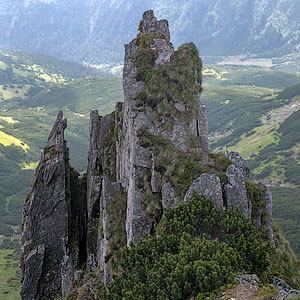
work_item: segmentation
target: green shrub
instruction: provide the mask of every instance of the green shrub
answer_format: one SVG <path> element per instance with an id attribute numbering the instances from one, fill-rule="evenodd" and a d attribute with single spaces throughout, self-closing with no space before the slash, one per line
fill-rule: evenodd
<path id="1" fill-rule="evenodd" d="M 259 274 L 266 269 L 268 262 L 266 257 L 267 249 L 255 227 L 247 219 L 238 212 L 229 211 L 224 213 L 218 212 L 212 201 L 194 193 L 188 203 L 182 203 L 178 207 L 166 209 L 156 236 L 147 236 L 139 241 L 137 246 L 131 244 L 130 248 L 124 248 L 120 264 L 123 272 L 119 276 L 115 276 L 112 282 L 108 287 L 108 294 L 99 299 L 141 299 L 171 299 L 185 300 L 195 296 L 202 299 L 219 290 L 222 286 L 232 283 L 236 272 L 242 271 L 255 272 Z"/>

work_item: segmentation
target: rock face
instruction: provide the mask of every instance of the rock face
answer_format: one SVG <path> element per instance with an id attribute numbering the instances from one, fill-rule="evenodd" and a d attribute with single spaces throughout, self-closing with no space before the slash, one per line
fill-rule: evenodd
<path id="1" fill-rule="evenodd" d="M 248 183 L 249 171 L 241 157 L 237 153 L 229 152 L 228 157 L 208 153 L 208 134 L 205 108 L 200 99 L 202 76 L 202 63 L 196 48 L 192 43 L 182 45 L 176 52 L 170 40 L 167 20 L 157 20 L 151 11 L 146 11 L 139 26 L 140 34 L 125 47 L 125 57 L 123 77 L 125 103 L 117 103 L 115 111 L 105 116 L 99 116 L 98 111 L 92 111 L 90 117 L 90 145 L 87 174 L 82 177 L 69 166 L 68 151 L 64 138 L 66 123 L 59 114 L 50 135 L 36 174 L 32 191 L 24 208 L 22 244 L 22 269 L 24 277 L 21 295 L 23 299 L 52 299 L 58 294 L 67 295 L 71 282 L 80 277 L 80 267 L 84 265 L 90 271 L 102 270 L 106 284 L 111 280 L 112 273 L 118 273 L 122 248 L 132 243 L 136 244 L 146 234 L 155 232 L 165 208 L 173 207 L 183 201 L 188 201 L 194 191 L 212 199 L 219 210 L 238 209 L 251 219 L 258 229 L 271 235 L 271 196 L 267 189 Z"/>
<path id="2" fill-rule="evenodd" d="M 225 195 L 227 202 L 227 208 L 234 209 L 238 207 L 243 214 L 251 218 L 251 209 L 252 211 L 251 202 L 249 196 L 248 196 L 244 180 L 245 178 L 242 169 L 233 164 L 227 169 L 226 174 L 228 178 L 228 182 L 225 186 Z"/>
<path id="3" fill-rule="evenodd" d="M 274 277 L 273 283 L 272 285 L 279 290 L 279 294 L 277 298 L 279 300 L 281 300 L 294 299 L 298 297 L 300 293 L 300 291 L 294 289 L 290 286 L 283 280 L 277 277 Z"/>
<path id="4" fill-rule="evenodd" d="M 22 299 L 41 299 L 44 297 L 55 298 L 57 291 L 61 289 L 61 265 L 62 259 L 67 253 L 69 225 L 69 206 L 70 182 L 68 149 L 64 140 L 64 131 L 67 125 L 66 120 L 62 120 L 62 113 L 60 112 L 50 134 L 47 145 L 44 149 L 39 166 L 38 166 L 32 190 L 28 199 L 25 204 L 23 214 L 23 224 L 21 266 L 24 278 L 21 294 Z"/>
<path id="5" fill-rule="evenodd" d="M 177 115 L 173 116 L 168 116 L 168 121 L 164 115 L 153 117 L 153 104 L 148 102 L 149 98 L 140 100 L 141 93 L 146 93 L 150 88 L 145 85 L 145 79 L 140 81 L 139 71 L 139 66 L 137 62 L 138 54 L 145 50 L 141 47 L 141 43 L 143 36 L 153 34 L 152 39 L 149 46 L 154 64 L 150 66 L 158 69 L 165 64 L 169 64 L 174 53 L 173 47 L 169 40 L 170 36 L 168 26 L 168 22 L 165 20 L 157 21 L 151 10 L 144 13 L 141 25 L 140 37 L 135 39 L 125 46 L 125 59 L 123 77 L 124 94 L 125 98 L 123 112 L 124 117 L 123 128 L 123 133 L 124 139 L 117 168 L 120 174 L 120 181 L 128 194 L 127 201 L 127 215 L 126 222 L 127 242 L 128 244 L 132 241 L 136 244 L 139 238 L 143 237 L 145 233 L 150 233 L 155 224 L 150 219 L 142 205 L 148 200 L 145 197 L 145 185 L 140 183 L 148 173 L 152 182 L 156 180 L 152 175 L 151 171 L 154 167 L 155 157 L 151 151 L 150 147 L 143 147 L 140 134 L 141 130 L 155 136 L 161 136 L 175 147 L 185 152 L 194 152 L 198 151 L 203 153 L 203 160 L 205 160 L 208 152 L 207 131 L 207 124 L 205 116 L 205 107 L 200 103 L 199 92 L 196 96 L 197 105 L 198 109 L 197 116 L 191 118 L 188 122 L 180 118 L 180 114 L 186 114 L 185 103 L 178 102 L 170 97 L 166 102 L 171 108 L 176 110 Z M 169 206 L 176 204 L 177 200 L 168 201 L 164 195 L 172 195 L 172 189 L 174 189 L 169 181 L 165 179 L 163 184 L 162 191 L 158 188 L 150 189 L 148 197 L 155 197 L 155 194 L 162 193 L 163 199 L 162 206 Z M 199 137 L 199 142 L 194 147 L 189 147 L 189 140 Z M 171 122 L 171 129 L 163 125 L 167 122 Z M 201 84 L 201 82 L 195 81 L 194 85 Z M 201 62 L 199 61 L 199 66 L 201 67 Z M 194 59 L 198 60 L 198 56 Z"/>
<path id="6" fill-rule="evenodd" d="M 255 184 L 248 181 L 250 173 L 249 169 L 246 167 L 245 162 L 238 153 L 231 151 L 227 153 L 227 157 L 232 164 L 227 167 L 226 172 L 226 182 L 222 183 L 217 175 L 206 174 L 206 173 L 200 175 L 192 184 L 186 193 L 183 201 L 188 201 L 192 195 L 193 191 L 212 199 L 216 207 L 220 210 L 239 209 L 242 214 L 249 218 L 256 227 L 273 241 L 272 214 L 272 195 L 268 188 L 261 184 Z"/>
<path id="7" fill-rule="evenodd" d="M 194 191 L 201 195 L 202 194 L 206 197 L 212 199 L 219 210 L 223 210 L 224 206 L 222 194 L 222 190 L 220 180 L 217 175 L 211 175 L 207 174 L 203 173 L 205 174 L 201 174 L 199 178 L 195 180 L 187 192 L 184 198 L 184 202 L 189 200 L 191 196 L 193 191 Z"/>
<path id="8" fill-rule="evenodd" d="M 60 112 L 49 136 L 47 145 L 44 149 L 35 177 L 32 190 L 25 204 L 23 212 L 23 222 L 21 261 L 21 267 L 23 275 L 23 283 L 20 297 L 27 300 L 34 299 L 54 299 L 60 292 L 63 296 L 68 293 L 70 284 L 76 275 L 77 269 L 86 259 L 85 249 L 84 248 L 86 231 L 85 224 L 86 220 L 85 207 L 85 181 L 77 179 L 79 175 L 69 166 L 69 152 L 64 139 L 64 133 L 67 123 Z"/>

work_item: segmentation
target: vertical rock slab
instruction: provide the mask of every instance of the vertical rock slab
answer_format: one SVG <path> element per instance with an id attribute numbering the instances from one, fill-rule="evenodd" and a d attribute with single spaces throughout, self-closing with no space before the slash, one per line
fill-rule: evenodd
<path id="1" fill-rule="evenodd" d="M 121 250 L 126 244 L 125 218 L 126 212 L 126 195 L 123 191 L 120 183 L 111 181 L 107 175 L 104 175 L 102 181 L 102 191 L 100 201 L 100 215 L 98 229 L 98 246 L 97 261 L 103 273 L 105 283 L 108 283 L 111 279 L 111 270 L 112 268 L 115 272 L 118 267 L 116 261 Z"/>
<path id="2" fill-rule="evenodd" d="M 248 179 L 250 175 L 250 171 L 248 167 L 246 165 L 245 161 L 239 154 L 239 153 L 232 151 L 228 151 L 227 154 L 228 159 L 238 168 L 241 169 L 244 177 L 244 179 Z"/>
<path id="3" fill-rule="evenodd" d="M 272 224 L 272 205 L 273 207 L 272 200 L 272 194 L 269 189 L 270 188 L 265 187 L 266 189 L 262 196 L 263 200 L 266 204 L 265 211 L 267 219 L 266 222 L 266 226 L 268 234 L 272 241 L 274 241 L 274 236 Z"/>
<path id="4" fill-rule="evenodd" d="M 154 169 L 156 157 L 147 145 L 143 145 L 141 131 L 146 132 L 154 136 L 160 136 L 176 148 L 187 153 L 203 153 L 202 162 L 206 162 L 208 149 L 207 136 L 207 124 L 204 106 L 200 103 L 201 79 L 201 72 L 202 64 L 196 47 L 192 44 L 185 44 L 178 51 L 174 51 L 174 47 L 170 42 L 170 35 L 167 20 L 157 20 L 152 11 L 146 11 L 139 27 L 140 33 L 138 37 L 125 46 L 125 57 L 123 75 L 124 102 L 123 109 L 123 133 L 124 137 L 117 166 L 118 173 L 117 177 L 127 193 L 127 217 L 126 221 L 127 243 L 132 241 L 136 244 L 146 233 L 150 233 L 156 226 L 156 220 L 161 213 L 162 206 L 174 206 L 178 201 L 178 195 L 167 195 L 168 191 L 175 191 L 169 179 L 165 179 L 163 184 L 159 174 Z M 186 66 L 186 61 L 191 62 L 192 68 Z M 161 76 L 165 72 L 168 76 Z M 182 85 L 178 88 L 178 82 Z"/>
<path id="5" fill-rule="evenodd" d="M 224 186 L 224 198 L 226 205 L 226 209 L 235 209 L 238 207 L 243 214 L 251 219 L 251 221 L 264 236 L 273 240 L 272 215 L 272 195 L 268 188 L 262 184 L 259 184 L 249 181 L 250 170 L 246 166 L 245 160 L 236 152 L 232 151 L 227 152 L 227 156 L 233 164 L 228 167 L 226 174 L 228 181 Z"/>
<path id="6" fill-rule="evenodd" d="M 145 34 L 161 32 L 164 35 L 169 39 L 170 39 L 170 35 L 168 21 L 166 20 L 159 20 L 159 21 L 155 18 L 152 10 L 149 10 L 144 13 L 142 23 L 142 32 Z"/>
<path id="7" fill-rule="evenodd" d="M 117 103 L 115 112 L 105 116 L 99 116 L 98 111 L 91 111 L 90 128 L 90 146 L 87 176 L 87 261 L 87 268 L 91 271 L 95 271 L 97 266 L 103 271 L 106 283 L 110 280 L 110 269 L 115 263 L 116 254 L 111 260 L 110 258 L 124 246 L 126 245 L 125 222 L 126 208 L 126 195 L 120 183 L 120 170 L 116 168 L 122 158 L 120 154 L 122 146 L 122 131 L 121 127 L 122 117 L 122 103 Z"/>
<path id="8" fill-rule="evenodd" d="M 188 201 L 192 195 L 193 191 L 195 191 L 200 195 L 204 194 L 203 195 L 208 198 L 209 198 L 213 201 L 215 205 L 218 210 L 223 211 L 223 206 L 222 189 L 220 181 L 220 179 L 215 175 L 205 174 L 205 173 L 200 175 L 200 177 L 195 180 L 187 192 L 184 198 L 184 201 Z"/>
<path id="9" fill-rule="evenodd" d="M 255 184 L 247 182 L 249 192 L 252 198 L 253 206 L 252 222 L 264 235 L 264 236 L 269 238 L 273 241 L 274 240 L 272 222 L 272 195 L 269 189 L 263 183 Z"/>
<path id="10" fill-rule="evenodd" d="M 89 270 L 95 271 L 97 266 L 97 258 L 98 222 L 100 214 L 100 202 L 102 183 L 102 177 L 104 173 L 113 176 L 115 175 L 113 168 L 115 157 L 115 141 L 113 138 L 112 134 L 114 122 L 114 113 L 101 117 L 99 116 L 98 111 L 92 111 L 90 115 L 90 147 L 88 159 L 87 180 L 87 257 L 87 265 Z M 109 144 L 113 142 L 113 146 Z"/>
<path id="11" fill-rule="evenodd" d="M 252 208 L 251 201 L 247 193 L 246 187 L 244 179 L 243 170 L 234 165 L 232 165 L 227 168 L 226 175 L 228 179 L 228 183 L 225 186 L 225 194 L 227 205 L 227 209 L 234 209 L 239 208 L 241 213 L 250 218 L 251 218 L 251 214 Z"/>
<path id="12" fill-rule="evenodd" d="M 97 235 L 97 227 L 96 225 L 99 214 L 99 204 L 101 192 L 101 144 L 99 130 L 100 132 L 100 118 L 97 110 L 90 112 L 90 147 L 88 157 L 87 182 L 87 268 L 91 271 L 95 271 L 96 267 L 96 257 L 97 249 L 96 245 Z"/>
<path id="13" fill-rule="evenodd" d="M 64 138 L 64 133 L 67 123 L 63 118 L 62 112 L 60 112 L 49 136 L 47 146 L 44 148 L 39 165 L 36 172 L 31 193 L 25 204 L 23 212 L 23 224 L 21 258 L 21 267 L 24 279 L 20 297 L 25 300 L 42 299 L 54 299 L 61 291 L 61 266 L 64 255 L 67 255 L 69 224 L 69 211 L 70 207 L 69 198 L 70 191 L 69 180 L 69 155 Z"/>
<path id="14" fill-rule="evenodd" d="M 72 283 L 79 278 L 82 271 L 78 270 L 86 263 L 86 224 L 87 220 L 86 213 L 86 177 L 85 175 L 81 177 L 79 173 L 71 167 L 70 170 L 70 199 L 71 201 L 69 219 L 70 228 L 68 240 L 69 244 L 68 250 L 63 259 L 61 276 L 62 278 L 62 298 L 64 299 L 68 294 L 71 291 Z"/>

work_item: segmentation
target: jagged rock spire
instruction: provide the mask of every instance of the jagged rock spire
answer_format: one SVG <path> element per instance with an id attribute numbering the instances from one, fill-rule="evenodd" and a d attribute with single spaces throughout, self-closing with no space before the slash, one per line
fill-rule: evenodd
<path id="1" fill-rule="evenodd" d="M 193 190 L 212 198 L 219 210 L 239 208 L 244 215 L 252 218 L 252 222 L 262 231 L 266 228 L 271 233 L 271 195 L 267 189 L 252 185 L 257 199 L 250 199 L 246 183 L 249 173 L 242 158 L 234 152 L 228 152 L 228 158 L 208 153 L 208 134 L 205 108 L 200 99 L 202 76 L 202 64 L 197 48 L 191 43 L 182 45 L 176 52 L 169 39 L 168 21 L 155 19 L 152 11 L 146 11 L 143 16 L 138 36 L 125 46 L 125 56 L 123 77 L 124 103 L 117 103 L 115 111 L 105 116 L 100 116 L 97 111 L 91 112 L 90 131 L 90 146 L 86 178 L 78 179 L 79 174 L 70 167 L 68 149 L 64 140 L 64 131 L 67 125 L 60 111 L 50 134 L 34 179 L 32 190 L 24 206 L 21 263 L 24 278 L 21 294 L 22 300 L 53 299 L 60 293 L 64 298 L 73 279 L 78 277 L 76 271 L 84 263 L 89 271 L 102 270 L 105 284 L 111 280 L 111 274 L 120 272 L 118 261 L 123 247 L 139 241 L 145 234 L 154 233 L 161 219 L 164 208 L 173 207 L 183 200 L 188 201 Z M 256 203 L 254 212 L 251 204 Z M 261 202 L 266 203 L 260 208 Z"/>
<path id="2" fill-rule="evenodd" d="M 144 12 L 142 21 L 141 25 L 141 32 L 142 34 L 155 33 L 159 33 L 159 32 L 166 36 L 169 40 L 170 39 L 170 35 L 168 21 L 164 19 L 165 20 L 157 20 L 152 10 L 147 10 L 149 11 Z"/>
<path id="3" fill-rule="evenodd" d="M 64 131 L 67 125 L 67 121 L 63 117 L 62 111 L 60 111 L 48 139 L 47 145 L 43 151 L 39 165 L 37 169 L 31 193 L 26 201 L 23 212 L 23 227 L 22 238 L 21 265 L 23 276 L 23 283 L 21 293 L 21 298 L 25 300 L 33 300 L 45 298 L 50 299 L 54 298 L 61 289 L 61 265 L 63 257 L 66 253 L 68 238 L 69 225 L 68 221 L 69 213 L 68 203 L 69 189 L 69 174 L 68 151 L 64 137 Z"/>
<path id="4" fill-rule="evenodd" d="M 123 112 L 124 116 L 123 127 L 124 140 L 120 150 L 117 169 L 120 173 L 119 179 L 127 192 L 127 205 L 126 228 L 128 245 L 132 240 L 135 244 L 145 234 L 151 232 L 156 225 L 153 214 L 157 220 L 163 206 L 175 206 L 178 202 L 180 197 L 174 192 L 176 188 L 166 176 L 156 173 L 154 165 L 157 159 L 149 147 L 142 146 L 141 131 L 154 136 L 160 136 L 171 144 L 177 149 L 186 153 L 202 153 L 202 162 L 207 161 L 208 145 L 207 141 L 208 135 L 205 108 L 200 100 L 202 63 L 197 50 L 193 44 L 184 45 L 180 50 L 176 51 L 170 41 L 170 34 L 167 20 L 157 20 L 152 10 L 144 12 L 140 27 L 140 35 L 125 46 L 125 57 L 123 75 L 124 101 Z M 145 208 L 150 198 L 162 197 L 160 207 L 157 203 L 154 213 L 148 213 Z M 145 196 L 145 188 L 147 184 L 144 180 L 150 172 L 151 182 L 160 182 L 160 186 L 152 187 Z M 194 81 L 189 85 L 184 81 L 194 76 Z M 164 73 L 164 77 L 159 77 L 158 70 L 171 73 Z M 160 94 L 152 101 L 156 92 L 155 88 L 160 90 Z M 153 74 L 152 80 L 146 80 L 147 74 Z M 173 94 L 167 90 L 168 85 L 173 87 Z M 191 67 L 187 67 L 183 61 L 191 62 Z M 177 86 L 182 81 L 182 86 Z"/>

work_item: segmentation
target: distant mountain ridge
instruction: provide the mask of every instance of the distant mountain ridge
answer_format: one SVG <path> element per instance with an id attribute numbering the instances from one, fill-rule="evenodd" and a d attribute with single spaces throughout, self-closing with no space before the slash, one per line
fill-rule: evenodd
<path id="1" fill-rule="evenodd" d="M 300 25 L 298 21 L 300 16 L 300 3 L 296 0 L 245 0 L 241 1 L 229 0 L 171 0 L 167 2 L 160 0 L 134 1 L 122 0 L 118 1 L 70 0 L 57 1 L 53 0 L 2 0 L 0 4 L 0 47 L 23 49 L 51 54 L 68 60 L 85 61 L 92 63 L 118 63 L 122 61 L 123 46 L 137 30 L 136 26 L 142 12 L 152 7 L 158 16 L 167 18 L 172 26 L 172 34 L 175 46 L 190 40 L 194 41 L 199 50 L 201 55 L 235 55 L 243 53 L 261 54 L 263 56 L 278 56 L 299 51 L 300 38 Z"/>

